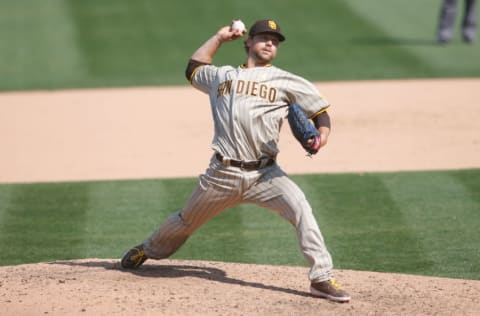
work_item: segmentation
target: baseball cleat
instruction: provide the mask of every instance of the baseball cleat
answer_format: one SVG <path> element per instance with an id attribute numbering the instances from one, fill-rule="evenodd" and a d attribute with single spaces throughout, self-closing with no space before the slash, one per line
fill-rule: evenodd
<path id="1" fill-rule="evenodd" d="M 333 279 L 331 279 L 326 281 L 311 283 L 310 290 L 311 294 L 316 297 L 325 298 L 333 301 L 340 302 L 348 302 L 351 298 L 349 294 L 345 291 L 341 289 L 340 285 Z"/>
<path id="2" fill-rule="evenodd" d="M 143 245 L 138 245 L 125 253 L 121 260 L 121 264 L 122 268 L 129 269 L 135 269 L 142 265 L 147 259 L 147 257 L 144 252 Z"/>

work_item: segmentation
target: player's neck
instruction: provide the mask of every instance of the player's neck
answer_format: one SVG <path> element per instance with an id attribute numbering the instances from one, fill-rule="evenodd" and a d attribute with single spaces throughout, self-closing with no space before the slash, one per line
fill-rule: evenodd
<path id="1" fill-rule="evenodd" d="M 243 65 L 246 68 L 264 67 L 269 67 L 273 65 L 269 62 L 261 61 L 257 61 L 250 59 Z"/>

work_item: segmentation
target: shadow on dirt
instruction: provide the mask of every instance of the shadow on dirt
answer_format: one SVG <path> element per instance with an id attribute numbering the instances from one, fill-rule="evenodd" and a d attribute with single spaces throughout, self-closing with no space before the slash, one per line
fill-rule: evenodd
<path id="1" fill-rule="evenodd" d="M 98 268 L 103 268 L 107 270 L 117 270 L 120 272 L 133 274 L 141 277 L 156 278 L 176 278 L 191 277 L 241 286 L 251 287 L 280 292 L 310 298 L 311 294 L 307 292 L 265 284 L 257 282 L 250 282 L 228 277 L 225 271 L 217 268 L 191 265 L 145 264 L 134 270 L 126 269 L 122 269 L 119 262 L 105 261 L 58 261 L 49 263 L 52 264 Z"/>

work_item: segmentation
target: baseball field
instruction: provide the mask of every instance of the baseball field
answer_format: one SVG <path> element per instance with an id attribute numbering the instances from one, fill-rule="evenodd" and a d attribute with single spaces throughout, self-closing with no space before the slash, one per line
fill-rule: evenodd
<path id="1" fill-rule="evenodd" d="M 480 63 L 480 44 L 462 44 L 459 34 L 451 44 L 439 47 L 434 40 L 439 1 L 427 0 L 410 7 L 400 0 L 376 1 L 274 1 L 227 3 L 220 1 L 186 4 L 169 1 L 4 1 L 0 0 L 0 68 L 0 280 L 0 309 L 4 314 L 33 315 L 192 315 L 475 315 L 480 309 L 480 139 Z M 207 97 L 186 84 L 183 75 L 186 61 L 194 49 L 230 19 L 241 17 L 247 24 L 266 16 L 279 20 L 288 39 L 281 47 L 277 65 L 311 79 L 333 104 L 330 112 L 334 128 L 328 146 L 313 158 L 306 157 L 285 126 L 282 131 L 279 162 L 309 198 L 334 261 L 337 280 L 353 296 L 349 304 L 334 304 L 308 295 L 308 267 L 299 250 L 293 227 L 272 212 L 246 204 L 229 210 L 207 223 L 169 260 L 149 261 L 137 271 L 122 271 L 117 262 L 125 250 L 144 239 L 172 212 L 181 207 L 208 164 L 213 126 Z M 215 62 L 237 64 L 244 62 L 241 41 L 223 46 Z"/>

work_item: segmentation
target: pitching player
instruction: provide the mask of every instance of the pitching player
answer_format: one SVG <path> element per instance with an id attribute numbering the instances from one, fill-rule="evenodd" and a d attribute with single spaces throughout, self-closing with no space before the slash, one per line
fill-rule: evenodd
<path id="1" fill-rule="evenodd" d="M 311 267 L 309 274 L 311 285 L 310 290 L 313 295 L 340 302 L 350 301 L 350 297 L 336 282 L 333 275 L 332 259 L 305 195 L 300 189 L 285 173 L 276 162 L 280 129 L 287 112 L 289 104 L 298 103 L 314 122 L 321 135 L 320 146 L 325 146 L 330 132 L 330 119 L 326 110 L 330 104 L 320 94 L 313 84 L 300 77 L 271 65 L 276 56 L 279 44 L 285 40 L 278 24 L 272 20 L 260 20 L 253 24 L 244 43 L 247 54 L 246 63 L 238 67 L 226 66 L 217 67 L 211 64 L 216 51 L 226 42 L 238 39 L 246 33 L 245 29 L 224 26 L 193 53 L 185 73 L 193 86 L 209 95 L 215 131 L 212 143 L 213 154 L 208 170 L 199 177 L 198 184 L 182 209 L 173 214 L 143 243 L 127 251 L 121 261 L 122 268 L 138 268 L 147 258 L 158 259 L 167 258 L 177 251 L 200 226 L 230 207 L 243 203 L 252 203 L 275 211 L 295 227 L 301 250 Z"/>

